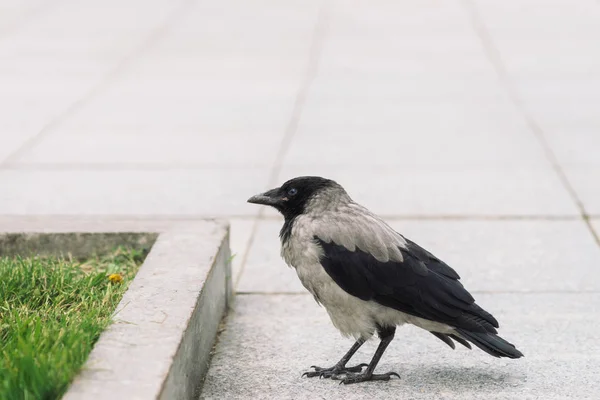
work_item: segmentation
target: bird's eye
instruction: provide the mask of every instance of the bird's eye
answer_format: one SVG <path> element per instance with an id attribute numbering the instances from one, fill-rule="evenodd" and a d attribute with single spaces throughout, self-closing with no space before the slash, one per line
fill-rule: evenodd
<path id="1" fill-rule="evenodd" d="M 292 188 L 288 190 L 288 194 L 289 196 L 293 196 L 297 194 L 297 190 L 296 188 Z"/>

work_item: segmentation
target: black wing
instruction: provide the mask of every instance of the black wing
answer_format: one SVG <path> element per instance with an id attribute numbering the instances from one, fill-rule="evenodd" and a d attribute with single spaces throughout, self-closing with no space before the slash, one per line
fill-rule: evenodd
<path id="1" fill-rule="evenodd" d="M 321 259 L 321 264 L 332 279 L 346 292 L 363 300 L 371 300 L 414 316 L 475 332 L 486 332 L 495 333 L 498 323 L 495 318 L 477 305 L 471 295 L 458 280 L 459 276 L 453 269 L 419 246 L 407 240 L 407 248 L 400 248 L 403 258 L 402 262 L 392 261 L 380 262 L 371 255 L 360 250 L 351 251 L 332 242 L 328 243 L 315 236 L 317 243 L 323 247 L 324 255 Z"/>

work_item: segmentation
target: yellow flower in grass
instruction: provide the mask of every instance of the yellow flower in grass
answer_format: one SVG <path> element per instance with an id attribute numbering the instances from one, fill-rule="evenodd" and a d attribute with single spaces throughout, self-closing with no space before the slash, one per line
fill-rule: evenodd
<path id="1" fill-rule="evenodd" d="M 121 274 L 117 273 L 113 273 L 108 276 L 108 280 L 109 279 L 111 283 L 120 283 L 123 281 L 123 277 Z"/>

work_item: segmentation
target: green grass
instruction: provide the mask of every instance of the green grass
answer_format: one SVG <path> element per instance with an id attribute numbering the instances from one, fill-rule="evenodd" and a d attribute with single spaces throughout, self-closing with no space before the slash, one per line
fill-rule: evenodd
<path id="1" fill-rule="evenodd" d="M 55 258 L 16 258 L 0 257 L 0 400 L 25 399 L 57 399 L 63 395 L 69 384 L 83 364 L 100 334 L 108 325 L 119 301 L 143 260 L 144 256 L 141 252 L 125 249 L 118 249 L 111 255 L 82 262 Z M 119 272 L 123 277 L 122 283 L 111 283 L 107 275 Z"/>

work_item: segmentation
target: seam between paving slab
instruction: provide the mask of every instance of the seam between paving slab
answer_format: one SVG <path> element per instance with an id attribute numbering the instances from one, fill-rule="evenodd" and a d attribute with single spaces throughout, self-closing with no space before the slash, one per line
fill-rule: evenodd
<path id="1" fill-rule="evenodd" d="M 195 3 L 194 0 L 183 0 L 179 6 L 167 17 L 161 25 L 151 31 L 145 39 L 141 41 L 139 45 L 134 47 L 131 52 L 119 61 L 115 67 L 107 72 L 89 91 L 69 105 L 64 111 L 41 128 L 39 132 L 29 138 L 16 150 L 0 161 L 0 168 L 4 165 L 13 163 L 25 152 L 31 149 L 38 143 L 56 127 L 66 119 L 77 111 L 104 89 L 113 79 L 122 73 L 135 58 L 146 51 L 162 36 L 169 30 L 178 19 L 186 15 L 186 10 Z"/>
<path id="2" fill-rule="evenodd" d="M 303 77 L 293 105 L 291 116 L 286 126 L 282 140 L 268 180 L 268 186 L 275 186 L 286 155 L 290 147 L 297 130 L 307 98 L 308 92 L 318 73 L 319 63 L 330 17 L 330 0 L 323 0 L 318 12 L 317 19 L 313 32 L 309 52 L 305 75 Z M 242 259 L 238 273 L 233 282 L 235 291 L 240 281 L 244 271 L 248 255 L 251 251 L 259 224 L 265 213 L 265 207 L 260 207 L 255 217 L 255 222 L 252 228 L 247 244 L 246 251 Z"/>
<path id="3" fill-rule="evenodd" d="M 538 140 L 543 149 L 545 155 L 557 175 L 559 179 L 581 213 L 581 217 L 598 245 L 600 246 L 600 237 L 592 226 L 590 216 L 587 212 L 583 203 L 561 167 L 559 160 L 551 147 L 546 140 L 543 130 L 531 113 L 529 111 L 522 100 L 516 87 L 513 83 L 503 61 L 502 56 L 487 28 L 483 19 L 476 6 L 472 0 L 460 0 L 469 17 L 472 27 L 480 41 L 485 54 L 488 60 L 492 65 L 516 110 L 520 113 L 530 130 Z"/>

